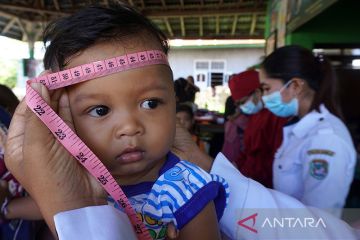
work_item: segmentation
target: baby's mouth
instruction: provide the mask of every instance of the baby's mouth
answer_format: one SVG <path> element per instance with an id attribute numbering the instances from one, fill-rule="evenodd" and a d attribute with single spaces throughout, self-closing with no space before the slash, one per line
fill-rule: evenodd
<path id="1" fill-rule="evenodd" d="M 136 162 L 142 160 L 144 155 L 144 151 L 139 148 L 126 148 L 121 154 L 116 157 L 116 160 L 120 162 L 121 163 L 131 163 Z"/>

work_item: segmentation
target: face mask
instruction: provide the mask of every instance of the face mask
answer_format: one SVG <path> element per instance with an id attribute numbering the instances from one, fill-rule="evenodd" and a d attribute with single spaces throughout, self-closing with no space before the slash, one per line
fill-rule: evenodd
<path id="1" fill-rule="evenodd" d="M 245 114 L 250 115 L 258 113 L 261 109 L 262 111 L 263 105 L 261 101 L 260 101 L 255 105 L 251 99 L 245 103 L 241 105 L 240 106 L 241 111 Z"/>
<path id="2" fill-rule="evenodd" d="M 271 93 L 273 94 L 267 95 L 262 97 L 263 103 L 264 101 L 265 108 L 269 109 L 274 115 L 281 117 L 287 117 L 294 116 L 298 114 L 298 110 L 299 104 L 297 98 L 293 98 L 290 102 L 286 103 L 285 104 L 282 100 L 281 93 L 288 85 L 290 85 L 291 81 L 289 81 L 281 90 Z"/>

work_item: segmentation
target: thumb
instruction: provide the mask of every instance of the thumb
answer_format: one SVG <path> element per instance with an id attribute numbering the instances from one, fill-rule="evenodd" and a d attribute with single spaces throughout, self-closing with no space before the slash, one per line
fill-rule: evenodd
<path id="1" fill-rule="evenodd" d="M 24 135 L 24 144 L 29 143 L 27 144 L 34 143 L 41 143 L 45 141 L 44 139 L 47 136 L 51 135 L 51 133 L 48 129 L 34 113 L 28 108 L 26 109 L 25 118 L 25 126 L 26 130 Z M 31 83 L 30 85 L 33 90 L 35 90 L 46 103 L 49 104 L 51 100 L 50 97 L 49 93 L 47 89 L 43 84 L 39 83 Z M 35 98 L 40 104 L 41 100 L 40 98 L 35 96 L 34 98 Z M 27 92 L 26 98 L 30 98 L 31 97 Z M 39 104 L 38 106 L 42 108 Z"/>

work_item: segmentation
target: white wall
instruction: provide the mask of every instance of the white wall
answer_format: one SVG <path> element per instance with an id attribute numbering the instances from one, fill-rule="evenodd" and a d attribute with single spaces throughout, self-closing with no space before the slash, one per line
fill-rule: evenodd
<path id="1" fill-rule="evenodd" d="M 238 73 L 243 71 L 247 69 L 247 68 L 260 62 L 262 57 L 264 56 L 264 48 L 252 48 L 230 49 L 174 49 L 174 48 L 170 50 L 169 57 L 169 61 L 174 73 L 174 79 L 181 77 L 185 77 L 185 78 L 189 75 L 194 75 L 194 60 L 202 60 L 206 59 L 213 60 L 226 60 L 226 74 Z"/>

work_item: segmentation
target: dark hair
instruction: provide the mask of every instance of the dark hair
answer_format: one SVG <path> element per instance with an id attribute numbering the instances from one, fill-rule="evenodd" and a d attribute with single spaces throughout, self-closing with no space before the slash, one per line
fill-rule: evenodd
<path id="1" fill-rule="evenodd" d="M 178 104 L 176 108 L 176 113 L 181 112 L 186 112 L 191 118 L 192 119 L 194 118 L 194 114 L 192 109 L 189 105 L 182 103 L 184 104 Z"/>
<path id="2" fill-rule="evenodd" d="M 73 15 L 59 19 L 49 24 L 44 31 L 43 41 L 45 45 L 49 44 L 46 48 L 46 52 L 44 58 L 44 65 L 45 69 L 59 70 L 64 68 L 67 64 L 68 58 L 82 51 L 96 43 L 104 41 L 115 40 L 121 39 L 122 37 L 146 33 L 152 36 L 161 44 L 163 52 L 167 54 L 169 48 L 166 36 L 147 18 L 130 6 L 123 4 L 115 4 L 108 8 L 97 6 L 92 6 L 81 10 Z"/>
<path id="3" fill-rule="evenodd" d="M 337 82 L 335 73 L 329 61 L 322 56 L 315 57 L 309 49 L 298 46 L 287 46 L 277 49 L 263 60 L 262 67 L 269 78 L 278 78 L 282 80 L 286 83 L 293 78 L 300 78 L 306 81 L 311 89 L 313 89 L 316 93 L 310 109 L 310 111 L 315 110 L 319 111 L 320 104 L 324 104 L 329 111 L 338 116 L 341 117 L 341 111 L 336 102 L 336 86 Z"/>
<path id="4" fill-rule="evenodd" d="M 19 104 L 19 100 L 10 88 L 4 85 L 0 84 L 0 106 L 7 110 L 12 116 L 18 104 Z"/>

